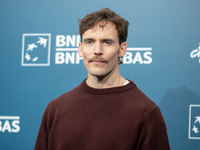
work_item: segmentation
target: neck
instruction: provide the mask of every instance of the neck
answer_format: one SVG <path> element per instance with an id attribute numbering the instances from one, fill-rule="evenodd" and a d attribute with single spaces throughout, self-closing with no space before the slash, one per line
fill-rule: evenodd
<path id="1" fill-rule="evenodd" d="M 97 76 L 91 75 L 89 72 L 88 75 L 87 84 L 91 87 L 100 89 L 105 88 L 109 88 L 121 86 L 125 83 L 125 79 L 120 75 L 118 68 L 111 71 L 111 72 L 106 75 L 102 76 Z"/>

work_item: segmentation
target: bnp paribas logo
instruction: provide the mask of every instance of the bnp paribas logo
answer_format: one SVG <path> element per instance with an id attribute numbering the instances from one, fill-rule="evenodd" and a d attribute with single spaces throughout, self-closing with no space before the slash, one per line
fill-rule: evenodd
<path id="1" fill-rule="evenodd" d="M 21 65 L 24 66 L 49 66 L 50 64 L 50 48 L 51 38 L 51 34 L 47 33 L 39 33 L 41 34 L 33 33 L 25 33 L 27 34 L 23 34 L 22 41 L 22 56 Z"/>
<path id="2" fill-rule="evenodd" d="M 200 141 L 200 105 L 192 104 L 189 107 L 189 131 L 188 138 L 191 139 L 199 139 Z"/>
<path id="3" fill-rule="evenodd" d="M 199 58 L 199 64 L 200 62 L 200 42 L 198 48 L 193 50 L 190 54 L 191 59 L 192 58 L 196 58 L 195 57 Z"/>

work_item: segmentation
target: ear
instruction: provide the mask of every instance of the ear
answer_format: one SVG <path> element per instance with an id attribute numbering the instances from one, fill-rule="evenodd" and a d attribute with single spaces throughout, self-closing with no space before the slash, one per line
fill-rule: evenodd
<path id="1" fill-rule="evenodd" d="M 83 57 L 81 47 L 81 42 L 79 42 L 78 51 L 79 56 L 82 57 Z"/>
<path id="2" fill-rule="evenodd" d="M 127 44 L 128 43 L 125 42 L 121 43 L 119 52 L 118 56 L 121 57 L 122 57 L 126 54 L 127 48 Z"/>

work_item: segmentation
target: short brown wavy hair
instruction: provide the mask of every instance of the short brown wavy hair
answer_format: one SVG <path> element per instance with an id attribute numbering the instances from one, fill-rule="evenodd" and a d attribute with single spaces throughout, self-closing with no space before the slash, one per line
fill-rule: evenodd
<path id="1" fill-rule="evenodd" d="M 103 28 L 106 24 L 108 22 L 112 22 L 116 27 L 117 32 L 118 30 L 119 43 L 121 46 L 121 43 L 126 42 L 126 41 L 128 34 L 128 30 L 129 22 L 117 14 L 113 11 L 108 8 L 105 8 L 98 11 L 94 12 L 93 12 L 85 16 L 82 20 L 80 19 L 78 20 L 79 26 L 79 32 L 81 36 L 81 42 L 82 40 L 82 36 L 84 33 L 86 31 L 93 28 L 100 22 L 107 22 L 104 24 L 100 24 L 100 28 L 101 26 Z M 119 64 L 123 63 L 122 62 L 119 58 Z"/>

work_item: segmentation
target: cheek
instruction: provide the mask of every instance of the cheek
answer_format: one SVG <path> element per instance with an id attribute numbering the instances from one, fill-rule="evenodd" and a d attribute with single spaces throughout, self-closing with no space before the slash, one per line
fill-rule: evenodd
<path id="1" fill-rule="evenodd" d="M 92 52 L 90 48 L 90 47 L 83 46 L 82 49 L 82 55 L 83 59 L 87 59 L 92 55 L 91 51 Z"/>
<path id="2" fill-rule="evenodd" d="M 88 64 L 88 61 L 90 57 L 90 54 L 83 52 L 83 57 L 82 55 L 83 59 L 83 62 L 85 66 Z"/>
<path id="3" fill-rule="evenodd" d="M 87 59 L 89 54 L 84 51 L 82 51 L 82 55 L 83 59 Z"/>
<path id="4" fill-rule="evenodd" d="M 109 59 L 112 61 L 118 61 L 118 53 L 114 53 L 116 54 L 111 54 Z"/>

